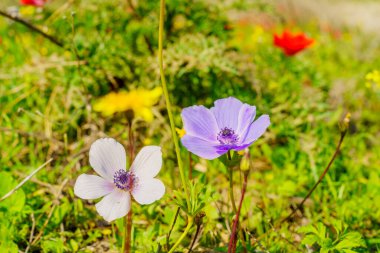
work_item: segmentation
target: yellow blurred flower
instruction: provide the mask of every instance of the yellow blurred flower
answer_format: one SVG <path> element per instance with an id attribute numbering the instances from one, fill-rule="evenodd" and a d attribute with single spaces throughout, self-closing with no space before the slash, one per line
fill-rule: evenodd
<path id="1" fill-rule="evenodd" d="M 245 154 L 245 150 L 244 150 L 237 151 L 238 154 L 242 156 Z"/>
<path id="2" fill-rule="evenodd" d="M 185 16 L 183 15 L 176 15 L 175 17 L 174 15 L 173 22 L 173 30 L 178 31 L 176 30 L 180 30 L 186 27 L 187 25 L 187 21 Z"/>
<path id="3" fill-rule="evenodd" d="M 103 231 L 102 229 L 102 234 L 105 235 L 111 235 L 112 234 L 112 230 L 108 229 L 104 229 Z"/>
<path id="4" fill-rule="evenodd" d="M 133 90 L 129 92 L 123 91 L 117 93 L 113 92 L 110 93 L 96 101 L 93 107 L 95 111 L 101 112 L 104 116 L 108 116 L 118 112 L 122 112 L 130 110 L 133 111 L 135 117 L 144 119 L 145 121 L 150 122 L 153 120 L 152 106 L 157 103 L 159 99 L 162 94 L 162 89 L 159 87 L 157 87 L 152 90 L 141 89 Z"/>
<path id="5" fill-rule="evenodd" d="M 143 143 L 145 146 L 153 144 L 152 143 L 152 139 L 148 138 L 147 138 L 143 140 Z"/>
<path id="6" fill-rule="evenodd" d="M 19 10 L 20 15 L 23 16 L 31 16 L 35 14 L 36 10 L 35 6 L 29 5 L 25 5 L 27 6 L 22 6 Z"/>
<path id="7" fill-rule="evenodd" d="M 377 88 L 380 88 L 380 72 L 377 70 L 373 70 L 373 71 L 368 73 L 365 77 L 366 81 L 366 87 L 370 88 L 374 85 L 376 85 Z"/>
<path id="8" fill-rule="evenodd" d="M 230 40 L 230 45 L 238 48 L 244 52 L 251 52 L 256 50 L 258 44 L 262 42 L 264 39 L 264 30 L 262 26 L 250 24 L 248 23 L 238 23 L 234 25 L 233 26 L 233 38 L 234 39 Z"/>
<path id="9" fill-rule="evenodd" d="M 176 128 L 176 131 L 180 138 L 182 138 L 186 133 L 185 129 L 181 128 L 183 129 Z"/>

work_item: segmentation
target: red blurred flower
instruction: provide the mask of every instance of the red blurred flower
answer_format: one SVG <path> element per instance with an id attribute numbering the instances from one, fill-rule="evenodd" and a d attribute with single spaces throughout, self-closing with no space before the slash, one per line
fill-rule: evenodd
<path id="1" fill-rule="evenodd" d="M 285 30 L 281 35 L 274 34 L 274 45 L 282 49 L 284 53 L 288 56 L 292 56 L 313 44 L 314 40 L 310 38 L 307 38 L 304 33 L 294 34 L 293 34 L 289 31 Z"/>
<path id="2" fill-rule="evenodd" d="M 20 4 L 25 5 L 30 5 L 40 7 L 44 5 L 45 3 L 45 1 L 43 0 L 20 0 Z"/>

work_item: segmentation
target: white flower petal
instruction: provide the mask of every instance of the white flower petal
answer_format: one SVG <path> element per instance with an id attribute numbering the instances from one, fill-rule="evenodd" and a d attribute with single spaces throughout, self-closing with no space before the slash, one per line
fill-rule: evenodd
<path id="1" fill-rule="evenodd" d="M 108 180 L 112 182 L 113 181 L 113 177 L 116 171 L 121 170 L 126 170 L 126 155 L 124 147 L 119 143 L 115 140 L 111 138 L 103 138 L 94 142 L 91 146 L 89 154 L 90 158 L 90 164 L 99 175 Z"/>
<path id="2" fill-rule="evenodd" d="M 126 191 L 122 191 L 118 189 L 114 189 L 110 194 L 105 196 L 101 201 L 96 204 L 96 208 L 98 212 L 106 221 L 110 222 L 116 219 L 120 218 L 124 216 L 129 212 L 131 205 L 131 200 L 130 193 Z"/>
<path id="3" fill-rule="evenodd" d="M 141 150 L 137 155 L 131 167 L 131 172 L 135 175 L 141 180 L 145 178 L 149 178 L 150 179 L 156 176 L 160 170 L 162 166 L 162 155 L 161 148 L 158 146 L 146 146 L 141 149 Z"/>
<path id="4" fill-rule="evenodd" d="M 140 204 L 150 204 L 157 200 L 158 200 L 164 195 L 165 191 L 165 187 L 161 180 L 153 178 L 152 179 L 148 179 L 142 180 L 139 181 L 137 187 L 133 188 L 132 195 L 136 201 Z"/>
<path id="5" fill-rule="evenodd" d="M 114 184 L 113 184 L 98 176 L 94 175 L 81 174 L 77 179 L 74 187 L 74 191 L 75 195 L 83 199 L 94 199 L 99 198 L 108 194 L 112 192 L 115 187 Z"/>

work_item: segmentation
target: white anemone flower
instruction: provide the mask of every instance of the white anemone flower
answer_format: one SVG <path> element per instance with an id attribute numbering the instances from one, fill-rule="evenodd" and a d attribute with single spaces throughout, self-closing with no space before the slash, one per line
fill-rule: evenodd
<path id="1" fill-rule="evenodd" d="M 126 215 L 129 211 L 131 207 L 131 194 L 138 204 L 150 204 L 159 199 L 165 194 L 165 187 L 161 180 L 154 178 L 160 170 L 162 165 L 162 157 L 161 148 L 157 146 L 147 146 L 143 147 L 136 157 L 129 171 L 126 170 L 126 155 L 124 147 L 114 139 L 110 138 L 104 138 L 98 140 L 93 143 L 90 149 L 89 156 L 90 164 L 93 168 L 100 176 L 95 175 L 81 174 L 76 181 L 74 188 L 75 195 L 83 199 L 96 199 L 101 197 L 105 197 L 95 205 L 98 212 L 106 221 L 110 222 Z"/>

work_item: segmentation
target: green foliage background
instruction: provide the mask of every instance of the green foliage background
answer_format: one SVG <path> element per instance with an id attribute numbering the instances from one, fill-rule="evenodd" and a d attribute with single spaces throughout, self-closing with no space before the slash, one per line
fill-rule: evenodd
<path id="1" fill-rule="evenodd" d="M 253 166 L 242 211 L 242 225 L 247 239 L 249 252 L 338 252 L 377 252 L 380 247 L 380 101 L 380 88 L 365 86 L 365 74 L 380 67 L 379 39 L 355 29 L 339 27 L 339 37 L 322 29 L 318 23 L 291 23 L 271 4 L 261 1 L 188 1 L 168 0 L 164 59 L 170 93 L 175 105 L 176 125 L 181 128 L 180 110 L 195 103 L 211 106 L 215 99 L 232 96 L 257 107 L 258 114 L 269 114 L 272 121 L 267 133 L 250 148 Z M 92 170 L 88 163 L 88 150 L 92 142 L 100 137 L 111 136 L 126 145 L 128 141 L 125 119 L 121 114 L 106 118 L 92 111 L 92 105 L 97 98 L 111 91 L 130 90 L 139 87 L 151 88 L 160 85 L 157 59 L 158 1 L 133 1 L 133 8 L 125 1 L 110 0 L 74 1 L 50 1 L 41 11 L 22 6 L 19 11 L 23 17 L 61 40 L 65 45 L 62 49 L 19 24 L 0 17 L 0 196 L 4 195 L 27 175 L 51 157 L 55 160 L 8 199 L 0 203 L 0 252 L 24 252 L 27 247 L 30 252 L 114 252 L 121 243 L 120 232 L 122 221 L 108 225 L 96 212 L 93 201 L 84 201 L 74 196 L 73 186 L 78 175 Z M 164 166 L 159 175 L 167 187 L 165 199 L 148 206 L 134 205 L 133 246 L 136 252 L 156 252 L 160 244 L 165 250 L 166 236 L 175 213 L 176 205 L 172 199 L 174 190 L 181 189 L 163 98 L 154 109 L 155 119 L 150 125 L 140 121 L 136 127 L 137 149 L 148 143 L 163 146 Z M 202 252 L 226 252 L 229 237 L 228 222 L 233 216 L 228 205 L 228 183 L 225 170 L 219 161 L 206 162 L 192 155 L 194 168 L 192 176 L 205 186 L 212 199 L 205 208 L 202 235 L 194 251 Z M 282 226 L 279 231 L 270 231 L 273 224 L 291 212 L 291 206 L 298 203 L 317 180 L 333 154 L 339 137 L 338 123 L 347 111 L 352 113 L 350 129 L 340 154 L 325 179 L 306 204 L 303 216 Z M 250 42 L 248 35 L 240 43 L 252 43 L 252 48 L 246 50 L 232 40 L 238 36 L 231 27 L 231 13 L 251 13 L 252 10 L 265 16 L 272 24 Z M 290 59 L 272 45 L 272 34 L 290 26 L 305 32 L 317 41 L 313 47 Z M 172 244 L 186 225 L 182 212 L 171 236 Z M 3 10 L 15 5 L 15 1 L 1 1 L 0 6 Z M 239 187 L 241 178 L 236 174 L 236 196 L 240 196 Z M 184 251 L 192 241 L 189 235 L 179 252 Z M 188 152 L 182 148 L 182 154 L 188 168 Z M 253 31 L 243 26 L 243 33 L 249 35 Z"/>

